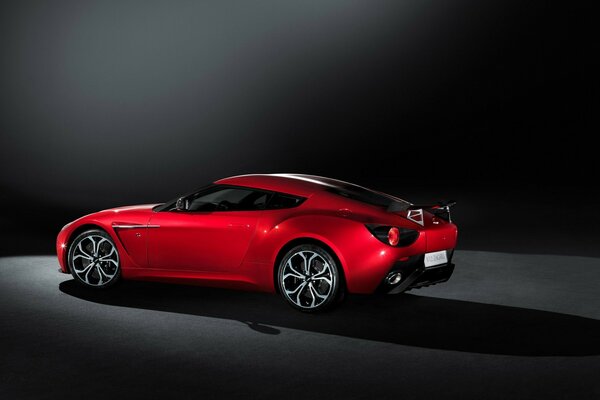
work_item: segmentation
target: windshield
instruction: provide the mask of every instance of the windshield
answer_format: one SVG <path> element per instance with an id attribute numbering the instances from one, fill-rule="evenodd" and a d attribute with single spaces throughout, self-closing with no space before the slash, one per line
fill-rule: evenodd
<path id="1" fill-rule="evenodd" d="M 164 211 L 171 210 L 175 209 L 176 203 L 179 198 L 183 197 L 187 197 L 200 191 L 203 190 L 207 189 L 214 186 L 214 184 L 208 184 L 192 192 L 186 193 L 188 194 L 181 195 L 166 202 L 153 207 L 153 211 L 158 212 Z"/>

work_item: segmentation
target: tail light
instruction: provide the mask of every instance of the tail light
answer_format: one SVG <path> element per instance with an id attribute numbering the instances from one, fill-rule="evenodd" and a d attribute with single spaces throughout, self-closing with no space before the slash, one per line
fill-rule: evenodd
<path id="1" fill-rule="evenodd" d="M 395 247 L 405 247 L 414 243 L 419 236 L 419 232 L 415 230 L 400 227 L 381 225 L 367 224 L 366 227 L 377 239 L 386 244 Z"/>
<path id="2" fill-rule="evenodd" d="M 398 245 L 400 237 L 400 233 L 398 228 L 396 227 L 391 227 L 388 232 L 387 238 L 388 240 L 389 245 L 394 246 Z"/>

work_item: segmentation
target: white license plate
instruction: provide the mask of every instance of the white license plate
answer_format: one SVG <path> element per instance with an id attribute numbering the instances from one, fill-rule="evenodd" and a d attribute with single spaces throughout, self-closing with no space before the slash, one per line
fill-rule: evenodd
<path id="1" fill-rule="evenodd" d="M 425 254 L 424 261 L 425 267 L 427 268 L 435 266 L 442 264 L 446 264 L 448 262 L 447 258 L 447 254 L 446 249 L 442 251 L 434 252 Z"/>

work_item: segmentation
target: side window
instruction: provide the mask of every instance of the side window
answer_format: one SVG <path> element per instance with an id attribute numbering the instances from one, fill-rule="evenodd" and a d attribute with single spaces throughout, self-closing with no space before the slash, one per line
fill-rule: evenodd
<path id="1" fill-rule="evenodd" d="M 219 188 L 209 192 L 203 192 L 191 197 L 189 201 L 188 211 L 242 211 L 261 210 L 265 208 L 269 195 L 265 192 L 241 188 Z"/>
<path id="2" fill-rule="evenodd" d="M 280 193 L 274 193 L 268 204 L 267 209 L 277 209 L 292 208 L 297 206 L 301 204 L 305 199 L 300 197 L 293 196 Z"/>

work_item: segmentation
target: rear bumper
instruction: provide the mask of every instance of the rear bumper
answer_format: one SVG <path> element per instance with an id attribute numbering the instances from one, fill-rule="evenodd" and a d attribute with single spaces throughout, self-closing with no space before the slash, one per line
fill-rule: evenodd
<path id="1" fill-rule="evenodd" d="M 395 263 L 380 285 L 378 291 L 385 293 L 394 294 L 401 293 L 408 290 L 432 285 L 448 281 L 453 273 L 455 265 L 451 262 L 453 253 L 453 250 L 448 250 L 448 263 L 439 265 L 434 267 L 425 268 L 424 263 L 424 255 L 420 255 L 411 257 L 406 261 Z M 393 285 L 386 278 L 396 273 L 401 274 L 401 280 Z"/>

